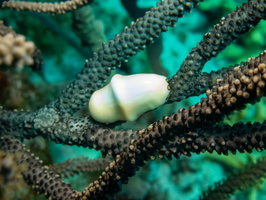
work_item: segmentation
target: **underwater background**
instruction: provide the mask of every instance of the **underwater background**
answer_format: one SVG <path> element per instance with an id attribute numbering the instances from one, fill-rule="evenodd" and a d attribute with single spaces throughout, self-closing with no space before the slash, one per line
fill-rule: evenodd
<path id="1" fill-rule="evenodd" d="M 95 0 L 94 2 L 73 12 L 55 16 L 30 12 L 0 9 L 0 20 L 4 21 L 5 25 L 11 26 L 16 32 L 25 36 L 27 40 L 33 41 L 41 51 L 43 62 L 42 68 L 35 69 L 25 66 L 21 69 L 0 69 L 0 104 L 6 109 L 14 109 L 35 110 L 47 104 L 59 96 L 62 90 L 75 76 L 82 68 L 85 60 L 91 57 L 94 51 L 101 47 L 102 43 L 111 39 L 138 17 L 142 16 L 151 6 L 155 6 L 156 0 L 138 0 L 136 7 L 128 6 L 126 0 L 107 0 L 103 1 Z M 245 153 L 225 156 L 214 153 L 194 154 L 190 156 L 182 156 L 178 159 L 174 158 L 170 160 L 165 159 L 148 162 L 134 177 L 130 178 L 129 183 L 122 186 L 122 191 L 117 194 L 117 199 L 136 199 L 157 200 L 164 199 L 169 200 L 176 199 L 191 200 L 198 199 L 204 190 L 231 174 L 241 170 L 264 155 L 255 151 L 251 154 Z M 175 74 L 185 57 L 202 38 L 204 34 L 214 26 L 220 19 L 245 1 L 241 0 L 207 0 L 176 23 L 176 27 L 170 28 L 147 49 L 130 58 L 128 62 L 123 63 L 121 68 L 114 73 L 122 74 L 153 73 L 159 74 L 169 77 Z M 207 63 L 203 70 L 208 72 L 239 63 L 252 56 L 256 56 L 266 48 L 266 21 L 261 21 L 259 25 L 233 43 L 215 58 Z M 96 159 L 100 157 L 100 152 L 80 147 L 57 144 L 39 137 L 25 142 L 27 146 L 48 165 L 79 157 L 86 157 L 90 159 Z M 199 101 L 202 96 L 190 98 L 174 104 L 164 106 L 145 114 L 135 121 L 122 124 L 116 129 L 142 129 L 151 123 L 175 112 L 180 108 L 185 108 Z M 228 117 L 225 122 L 231 125 L 239 121 L 257 121 L 262 122 L 266 117 L 266 101 L 264 97 L 260 102 L 249 106 L 241 112 L 236 112 Z M 44 195 L 38 195 L 24 183 L 18 181 L 9 187 L 5 187 L 6 192 L 5 199 L 45 199 Z M 230 199 L 245 199 L 249 200 L 266 199 L 266 191 L 265 182 L 252 185 L 247 189 L 236 193 Z M 92 181 L 100 175 L 101 171 L 97 171 L 74 176 L 64 180 L 74 188 L 81 191 Z M 76 115 L 88 115 L 88 111 L 85 109 Z M 81 24 L 77 21 L 86 17 Z"/>

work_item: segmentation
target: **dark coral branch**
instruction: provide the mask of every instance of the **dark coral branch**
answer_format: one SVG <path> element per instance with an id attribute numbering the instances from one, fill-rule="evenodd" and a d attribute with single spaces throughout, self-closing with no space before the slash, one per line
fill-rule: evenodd
<path id="1" fill-rule="evenodd" d="M 186 134 L 187 132 L 213 125 L 217 122 L 221 121 L 225 115 L 229 115 L 234 110 L 243 109 L 246 103 L 253 103 L 259 100 L 261 96 L 265 94 L 266 66 L 266 51 L 258 57 L 249 59 L 247 65 L 235 68 L 233 72 L 228 74 L 227 78 L 219 83 L 207 92 L 207 98 L 203 98 L 200 103 L 197 104 L 186 109 L 180 109 L 178 113 L 172 115 L 152 124 L 146 129 L 138 132 L 140 136 L 137 140 L 133 140 L 128 148 L 114 159 L 109 165 L 99 178 L 98 180 L 91 183 L 83 194 L 90 198 L 97 199 L 105 197 L 111 197 L 121 189 L 121 184 L 127 183 L 129 177 L 133 176 L 138 169 L 145 164 L 145 162 L 156 157 L 159 149 L 160 149 L 176 136 L 181 136 Z"/>
<path id="2" fill-rule="evenodd" d="M 165 157 L 171 159 L 173 155 L 175 158 L 179 158 L 181 155 L 190 156 L 194 153 L 198 154 L 202 153 L 207 152 L 211 153 L 215 151 L 220 154 L 228 155 L 228 152 L 235 153 L 238 151 L 242 153 L 246 152 L 251 153 L 255 149 L 260 152 L 265 149 L 266 141 L 266 120 L 262 123 L 255 122 L 254 124 L 250 123 L 237 123 L 232 126 L 228 125 L 224 125 L 218 124 L 212 127 L 200 129 L 195 132 L 190 132 L 180 137 L 178 135 L 175 139 L 175 141 L 171 142 L 166 146 L 159 150 L 159 157 L 161 158 Z"/>
<path id="3" fill-rule="evenodd" d="M 209 32 L 205 34 L 203 38 L 191 52 L 190 52 L 177 72 L 169 81 L 169 85 L 171 89 L 169 99 L 168 97 L 168 102 L 179 101 L 191 96 L 197 96 L 203 93 L 214 85 L 217 78 L 221 78 L 220 74 L 214 74 L 217 75 L 212 77 L 210 76 L 200 76 L 202 70 L 206 62 L 217 55 L 229 45 L 233 42 L 243 34 L 248 32 L 251 28 L 255 26 L 259 23 L 261 19 L 265 19 L 266 15 L 266 2 L 262 0 L 257 1 L 251 0 L 247 3 L 245 3 L 241 6 L 237 7 L 236 11 L 232 11 L 228 16 L 222 18 L 219 24 L 216 24 Z"/>
<path id="4" fill-rule="evenodd" d="M 10 135 L 14 137 L 22 139 L 25 138 L 33 138 L 37 136 L 41 136 L 47 139 L 58 143 L 81 146 L 95 149 L 101 151 L 103 155 L 109 154 L 113 156 L 123 151 L 132 139 L 136 139 L 137 137 L 136 131 L 128 130 L 116 130 L 96 125 L 93 125 L 88 117 L 77 118 L 71 117 L 63 117 L 51 108 L 45 107 L 35 112 L 15 111 L 7 111 L 0 108 L 0 112 L 1 116 L 0 121 L 0 135 Z"/>
<path id="5" fill-rule="evenodd" d="M 206 92 L 208 98 L 203 98 L 200 103 L 185 109 L 181 109 L 175 114 L 153 123 L 144 130 L 134 131 L 115 130 L 97 125 L 93 125 L 89 117 L 76 118 L 71 116 L 85 105 L 92 93 L 101 87 L 112 70 L 120 66 L 121 62 L 141 51 L 157 37 L 162 32 L 174 25 L 178 18 L 183 16 L 185 11 L 189 12 L 196 6 L 199 1 L 182 0 L 176 1 L 164 0 L 139 19 L 123 32 L 111 40 L 95 53 L 92 59 L 86 61 L 84 69 L 78 74 L 76 79 L 68 85 L 59 99 L 34 112 L 14 112 L 0 109 L 0 149 L 13 154 L 20 152 L 23 156 L 18 158 L 18 163 L 28 163 L 30 167 L 27 171 L 23 173 L 25 180 L 38 191 L 53 199 L 103 199 L 112 198 L 138 169 L 151 159 L 174 156 L 178 158 L 182 154 L 188 156 L 192 153 L 211 152 L 215 151 L 221 154 L 226 154 L 230 151 L 251 152 L 254 147 L 258 152 L 265 148 L 265 123 L 245 124 L 236 124 L 232 127 L 220 124 L 224 117 L 236 110 L 244 109 L 247 103 L 254 103 L 265 95 L 266 67 L 266 52 L 255 58 L 251 58 L 246 62 L 239 65 L 208 74 L 200 73 L 205 63 L 220 52 L 228 45 L 261 20 L 265 18 L 265 1 L 259 0 L 251 0 L 221 20 L 220 25 L 215 26 L 192 51 L 184 62 L 179 72 L 170 80 L 171 94 L 168 101 L 174 101 L 202 93 L 205 89 L 216 85 Z M 59 176 L 47 166 L 42 166 L 42 163 L 25 149 L 21 142 L 13 137 L 21 139 L 35 137 L 40 135 L 49 140 L 70 145 L 77 145 L 101 150 L 104 156 L 109 154 L 115 157 L 98 179 L 92 183 L 82 192 L 77 192 L 60 180 Z M 91 169 L 91 164 L 87 168 L 83 160 L 74 160 L 74 167 L 65 168 L 71 161 L 59 166 L 65 169 L 61 173 L 71 174 Z M 185 86 L 196 88 L 189 91 Z M 185 81 L 189 84 L 180 86 Z"/>
<path id="6" fill-rule="evenodd" d="M 18 140 L 8 136 L 0 137 L 0 149 L 5 152 L 12 154 L 21 154 L 21 158 L 17 159 L 17 163 L 20 164 L 26 163 L 28 166 L 28 170 L 23 173 L 24 178 L 27 182 L 30 185 L 36 190 L 44 194 L 52 199 L 72 199 L 77 192 L 71 188 L 69 184 L 64 183 L 59 177 L 60 176 L 56 174 L 51 170 L 50 170 L 48 166 L 42 166 L 42 162 L 38 158 L 31 154 L 29 150 L 25 148 L 25 146 Z"/>
<path id="7" fill-rule="evenodd" d="M 261 124 L 257 123 L 253 124 L 249 123 L 245 124 L 240 123 L 236 124 L 232 127 L 228 125 L 218 125 L 210 129 L 201 129 L 196 133 L 189 132 L 181 137 L 177 136 L 174 142 L 170 142 L 170 144 L 158 150 L 159 158 L 166 157 L 170 159 L 172 154 L 173 155 L 178 158 L 182 155 L 190 156 L 192 152 L 198 154 L 205 151 L 222 153 L 227 155 L 228 151 L 235 152 L 238 150 L 242 152 L 246 151 L 251 152 L 254 147 L 258 152 L 265 148 L 266 136 L 266 124 L 265 122 Z M 49 169 L 56 173 L 50 174 L 50 179 L 57 178 L 59 177 L 55 174 L 60 174 L 60 177 L 65 177 L 74 175 L 74 174 L 104 169 L 110 159 L 98 160 L 88 160 L 85 158 L 76 158 L 78 159 L 68 160 L 66 162 L 55 164 L 49 167 Z M 1 138 L 3 142 L 7 142 L 9 146 L 19 146 L 20 141 L 6 137 L 5 137 Z M 48 195 L 54 191 L 65 190 L 61 185 L 57 185 L 54 189 L 39 190 L 39 187 L 34 188 L 41 192 L 46 192 Z M 27 182 L 31 181 L 31 171 L 27 171 L 30 175 L 24 177 Z M 31 159 L 26 159 L 26 163 L 32 162 L 33 155 L 26 151 L 26 154 L 31 156 Z M 2 145 L 1 149 L 6 151 L 6 145 Z M 68 199 L 64 194 L 61 198 Z M 38 168 L 42 164 L 39 160 Z M 34 182 L 30 182 L 30 184 L 37 184 Z M 8 149 L 12 153 L 16 153 Z M 23 150 L 21 155 L 25 153 Z M 47 167 L 42 167 L 47 170 Z M 16 150 L 20 152 L 20 149 Z M 20 162 L 20 157 L 18 160 Z M 23 148 L 25 150 L 24 145 Z"/>
<path id="8" fill-rule="evenodd" d="M 63 178 L 76 175 L 76 174 L 90 172 L 98 171 L 102 170 L 110 163 L 110 159 L 101 159 L 103 158 L 92 160 L 87 159 L 89 158 L 83 157 L 79 157 L 81 158 L 69 159 L 64 162 L 54 164 L 48 167 L 52 170 L 57 174 L 58 174 Z"/>
<path id="9" fill-rule="evenodd" d="M 61 97 L 49 106 L 55 107 L 63 114 L 72 114 L 83 107 L 88 101 L 93 92 L 101 88 L 106 79 L 110 74 L 112 70 L 118 68 L 121 64 L 121 62 L 126 60 L 140 51 L 144 50 L 147 45 L 151 44 L 154 38 L 158 37 L 161 32 L 165 32 L 169 26 L 174 26 L 174 23 L 180 18 L 184 16 L 185 12 L 189 12 L 198 4 L 199 0 L 187 1 L 178 1 L 166 0 L 159 3 L 142 17 L 131 23 L 130 27 L 126 27 L 123 33 L 117 35 L 114 39 L 103 45 L 103 47 L 94 53 L 94 57 L 86 61 L 84 69 L 77 75 L 75 80 L 70 83 L 63 92 Z"/>
<path id="10" fill-rule="evenodd" d="M 122 61 L 137 53 L 139 51 L 144 49 L 146 45 L 151 43 L 153 38 L 158 36 L 162 31 L 166 31 L 168 26 L 173 26 L 177 19 L 183 16 L 185 11 L 189 12 L 194 7 L 197 5 L 198 1 L 172 1 L 168 0 L 160 3 L 142 18 L 138 19 L 136 23 L 132 23 L 130 28 L 125 28 L 124 33 L 117 35 L 114 39 L 103 45 L 103 48 L 97 51 L 94 55 L 94 57 L 85 63 L 85 67 L 80 74 L 77 75 L 77 79 L 69 84 L 63 92 L 63 94 L 60 99 L 53 102 L 47 107 L 45 107 L 31 114 L 30 113 L 24 114 L 1 111 L 3 114 L 1 118 L 6 134 L 11 129 L 11 134 L 16 134 L 21 130 L 23 137 L 34 137 L 37 133 L 53 140 L 61 142 L 64 140 L 63 132 L 69 134 L 67 131 L 69 122 L 70 123 L 74 120 L 63 119 L 62 114 L 72 114 L 84 106 L 94 91 L 100 88 L 112 69 L 118 67 Z M 98 127 L 90 124 L 87 132 L 92 132 L 93 134 Z M 13 130 L 16 128 L 8 128 L 8 125 L 20 124 L 21 129 Z M 79 137 L 75 136 L 74 140 L 79 141 Z M 76 142 L 72 143 L 68 141 L 68 144 L 76 144 Z M 72 124 L 74 125 L 72 126 L 79 127 L 79 125 Z M 47 119 L 47 121 L 43 121 L 43 119 Z M 89 123 L 89 119 L 85 121 Z M 60 122 L 62 122 L 62 126 L 60 126 Z M 86 133 L 83 137 L 87 137 Z M 89 144 L 86 146 L 94 146 Z"/>
<path id="11" fill-rule="evenodd" d="M 136 139 L 139 137 L 136 131 L 126 130 L 128 131 L 120 130 L 114 130 L 107 127 L 103 127 L 95 125 L 91 125 L 91 120 L 87 117 L 79 118 L 67 117 L 63 118 L 52 109 L 44 108 L 44 110 L 41 109 L 34 114 L 27 112 L 16 112 L 16 118 L 13 111 L 0 110 L 1 116 L 2 131 L 6 134 L 12 133 L 12 135 L 18 138 L 31 138 L 40 135 L 47 139 L 60 143 L 71 145 L 75 145 L 92 148 L 102 151 L 103 157 L 107 154 L 114 156 L 122 152 L 129 144 L 132 139 Z M 239 65 L 233 66 L 220 71 L 225 80 L 228 79 L 228 74 L 232 74 L 234 70 L 240 67 L 244 67 L 249 65 L 249 62 L 244 62 Z M 171 152 L 178 158 L 181 153 L 175 149 L 176 153 L 170 150 L 175 148 L 169 147 L 161 149 L 161 154 L 167 157 L 171 156 Z M 200 134 L 196 135 L 193 134 L 193 141 L 199 140 L 202 135 Z M 190 154 L 192 150 L 187 149 L 182 151 L 185 153 Z M 209 131 L 218 129 L 218 127 L 212 128 L 208 127 Z M 230 88 L 231 92 L 236 92 L 236 88 Z M 189 134 L 183 137 L 188 138 L 192 136 Z M 220 135 L 212 134 L 218 137 L 222 137 Z M 176 140 L 183 140 L 180 137 Z M 186 147 L 191 147 L 187 144 Z M 187 140 L 185 144 L 189 143 Z M 180 149 L 178 141 L 177 143 Z M 173 146 L 177 146 L 175 143 Z M 236 129 L 233 128 L 232 131 Z"/>

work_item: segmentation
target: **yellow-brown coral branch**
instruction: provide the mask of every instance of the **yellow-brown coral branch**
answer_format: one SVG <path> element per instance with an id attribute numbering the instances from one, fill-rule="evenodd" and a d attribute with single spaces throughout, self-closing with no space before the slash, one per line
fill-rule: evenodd
<path id="1" fill-rule="evenodd" d="M 16 1 L 13 0 L 9 1 L 5 1 L 2 6 L 4 8 L 14 9 L 18 11 L 23 10 L 27 10 L 37 12 L 47 13 L 58 14 L 63 14 L 70 11 L 75 10 L 78 8 L 88 4 L 92 2 L 92 0 L 72 0 L 64 2 L 56 3 L 48 3 L 34 2 Z"/>

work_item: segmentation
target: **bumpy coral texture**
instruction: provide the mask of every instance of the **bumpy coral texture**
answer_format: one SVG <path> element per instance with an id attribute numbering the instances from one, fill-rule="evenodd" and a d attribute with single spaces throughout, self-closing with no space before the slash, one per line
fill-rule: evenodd
<path id="1" fill-rule="evenodd" d="M 256 57 L 251 57 L 247 61 L 215 72 L 203 73 L 202 70 L 205 63 L 220 53 L 226 46 L 258 24 L 261 19 L 265 19 L 266 9 L 266 0 L 251 0 L 230 13 L 211 29 L 188 55 L 181 67 L 174 76 L 169 78 L 169 86 L 170 94 L 166 102 L 180 101 L 190 96 L 206 93 L 206 98 L 202 98 L 200 102 L 185 109 L 178 110 L 178 112 L 152 123 L 147 127 L 141 130 L 117 130 L 112 127 L 117 124 L 102 124 L 94 122 L 89 116 L 78 117 L 73 115 L 87 103 L 93 92 L 101 88 L 113 70 L 119 68 L 122 62 L 146 48 L 160 33 L 175 25 L 176 21 L 197 6 L 200 1 L 196 0 L 163 0 L 143 16 L 135 21 L 121 33 L 117 35 L 94 53 L 92 58 L 85 61 L 84 67 L 76 77 L 63 91 L 61 96 L 50 103 L 35 111 L 11 111 L 0 108 L 0 150 L 14 155 L 21 154 L 17 158 L 17 164 L 28 164 L 28 168 L 22 174 L 26 182 L 35 190 L 46 195 L 49 199 L 114 199 L 116 194 L 121 190 L 122 184 L 126 184 L 135 173 L 149 161 L 158 158 L 178 158 L 182 155 L 188 156 L 194 153 L 215 152 L 226 155 L 230 152 L 250 152 L 254 149 L 260 152 L 265 148 L 266 121 L 253 123 L 235 123 L 232 127 L 223 123 L 224 118 L 235 111 L 244 109 L 247 104 L 253 104 L 260 100 L 265 95 L 266 73 L 266 50 Z M 26 138 L 32 138 L 41 136 L 48 140 L 68 145 L 76 145 L 100 150 L 103 156 L 109 156 L 113 159 L 107 163 L 100 161 L 89 161 L 84 159 L 68 161 L 57 166 L 46 166 L 23 145 L 22 140 Z M 70 185 L 63 182 L 60 176 L 72 176 L 72 174 L 105 168 L 98 179 L 89 184 L 82 192 L 75 191 Z M 227 191 L 229 195 L 243 186 L 238 181 L 237 186 L 230 186 L 230 181 L 217 184 L 217 191 Z M 243 180 L 251 183 L 259 177 L 250 172 L 251 178 Z M 253 167 L 263 173 L 262 161 Z M 216 194 L 209 191 L 203 198 Z M 214 200 L 219 198 L 215 196 L 210 197 Z M 93 165 L 99 165 L 95 169 Z"/>
<path id="2" fill-rule="evenodd" d="M 28 10 L 38 12 L 50 13 L 59 14 L 63 14 L 70 11 L 74 10 L 85 5 L 89 4 L 92 0 L 72 0 L 64 2 L 57 3 L 40 3 L 34 2 L 20 1 L 16 1 L 12 0 L 10 1 L 4 1 L 2 5 L 3 8 L 7 8 L 19 10 Z"/>

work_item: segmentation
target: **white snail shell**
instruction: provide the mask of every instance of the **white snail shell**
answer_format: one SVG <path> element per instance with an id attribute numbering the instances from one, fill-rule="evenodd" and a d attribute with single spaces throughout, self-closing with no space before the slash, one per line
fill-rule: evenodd
<path id="1" fill-rule="evenodd" d="M 90 99 L 88 106 L 91 116 L 97 121 L 103 123 L 112 123 L 119 120 L 124 120 L 133 121 L 145 112 L 156 108 L 164 103 L 169 93 L 168 84 L 165 77 L 160 75 L 152 74 L 140 74 L 125 76 L 120 75 L 116 74 L 112 78 L 109 84 L 104 87 L 98 91 L 94 92 Z"/>

